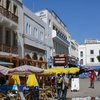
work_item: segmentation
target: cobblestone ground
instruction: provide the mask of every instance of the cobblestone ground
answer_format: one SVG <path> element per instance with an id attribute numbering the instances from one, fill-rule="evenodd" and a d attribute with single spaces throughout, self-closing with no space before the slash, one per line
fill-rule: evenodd
<path id="1" fill-rule="evenodd" d="M 97 97 L 100 97 L 100 81 L 95 81 L 95 88 L 93 89 L 94 88 L 89 88 L 90 84 L 89 79 L 82 79 L 78 80 L 80 81 L 80 90 L 78 92 L 74 91 L 72 93 L 70 89 L 68 89 L 68 92 L 67 97 L 70 98 L 87 98 L 85 99 L 80 99 L 83 100 L 90 100 L 92 99 L 89 98 L 94 97 L 96 98 L 92 100 L 99 100 L 100 100 L 100 98 Z M 81 100 L 79 99 L 67 99 L 70 100 Z M 49 100 L 56 100 L 58 99 L 54 99 L 52 98 Z"/>

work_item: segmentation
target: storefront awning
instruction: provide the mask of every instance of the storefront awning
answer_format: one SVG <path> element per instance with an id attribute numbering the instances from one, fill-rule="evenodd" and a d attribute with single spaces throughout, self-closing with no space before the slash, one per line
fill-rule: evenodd
<path id="1" fill-rule="evenodd" d="M 14 64 L 9 62 L 0 61 L 0 65 L 6 66 L 10 66 Z"/>

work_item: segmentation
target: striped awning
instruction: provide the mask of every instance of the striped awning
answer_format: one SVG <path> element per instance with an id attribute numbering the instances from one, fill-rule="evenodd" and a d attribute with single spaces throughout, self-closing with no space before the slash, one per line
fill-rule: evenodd
<path id="1" fill-rule="evenodd" d="M 0 61 L 0 65 L 5 66 L 9 66 L 13 65 L 13 63 L 2 61 Z"/>
<path id="2" fill-rule="evenodd" d="M 10 70 L 11 69 L 3 66 L 0 66 L 0 73 L 4 75 L 7 75 L 9 72 Z"/>
<path id="3" fill-rule="evenodd" d="M 15 68 L 11 69 L 10 70 L 8 74 L 15 74 L 22 75 L 23 73 L 23 75 L 37 73 L 42 73 L 44 70 L 40 68 L 34 66 L 26 65 L 21 65 L 23 66 L 19 66 Z"/>
<path id="4" fill-rule="evenodd" d="M 27 65 L 23 65 L 15 68 L 9 68 L 2 66 L 0 66 L 0 73 L 2 73 L 4 75 L 9 75 L 7 74 L 12 75 L 17 74 L 18 75 L 22 75 L 31 74 L 36 73 L 34 74 L 41 73 L 44 71 L 44 70 L 40 68 L 33 66 Z"/>

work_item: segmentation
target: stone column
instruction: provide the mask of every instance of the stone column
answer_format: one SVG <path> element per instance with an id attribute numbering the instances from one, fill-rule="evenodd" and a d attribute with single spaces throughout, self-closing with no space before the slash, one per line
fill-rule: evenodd
<path id="1" fill-rule="evenodd" d="M 12 14 L 13 12 L 13 0 L 11 0 L 10 7 Z"/>
<path id="2" fill-rule="evenodd" d="M 6 4 L 7 0 L 2 0 L 3 6 L 5 8 L 6 8 Z"/>

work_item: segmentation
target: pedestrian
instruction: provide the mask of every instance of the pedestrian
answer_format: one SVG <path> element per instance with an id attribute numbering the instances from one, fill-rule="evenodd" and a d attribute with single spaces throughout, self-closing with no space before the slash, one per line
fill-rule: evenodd
<path id="1" fill-rule="evenodd" d="M 95 71 L 96 76 L 96 80 L 98 80 L 98 71 Z"/>
<path id="2" fill-rule="evenodd" d="M 67 96 L 67 92 L 69 85 L 69 80 L 65 75 L 65 73 L 63 73 L 62 76 L 62 100 L 66 100 Z"/>
<path id="3" fill-rule="evenodd" d="M 90 79 L 90 88 L 94 88 L 94 83 L 96 75 L 94 70 L 91 70 L 90 73 L 89 77 Z"/>
<path id="4" fill-rule="evenodd" d="M 62 79 L 60 75 L 61 74 L 57 74 L 56 81 L 56 86 L 57 96 L 58 100 L 60 100 L 61 96 L 61 93 L 62 89 L 61 91 L 62 87 Z"/>
<path id="5" fill-rule="evenodd" d="M 100 80 L 100 68 L 98 71 L 98 80 Z"/>

